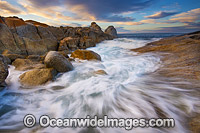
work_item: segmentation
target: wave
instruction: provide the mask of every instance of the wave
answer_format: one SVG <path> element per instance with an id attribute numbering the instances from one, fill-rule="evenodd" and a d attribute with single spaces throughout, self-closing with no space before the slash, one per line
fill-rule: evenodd
<path id="1" fill-rule="evenodd" d="M 188 112 L 194 111 L 194 107 L 198 98 L 191 97 L 190 91 L 175 86 L 169 82 L 166 82 L 165 78 L 158 77 L 154 74 L 162 64 L 159 56 L 151 53 L 141 55 L 130 51 L 130 49 L 137 48 L 143 46 L 147 43 L 155 40 L 156 39 L 146 40 L 137 40 L 124 38 L 121 38 L 110 41 L 105 41 L 99 44 L 95 47 L 88 49 L 96 52 L 102 56 L 102 62 L 88 61 L 80 60 L 76 59 L 76 62 L 73 62 L 74 70 L 67 73 L 60 74 L 56 80 L 43 86 L 36 87 L 30 90 L 22 87 L 18 81 L 18 76 L 24 72 L 16 71 L 12 65 L 9 70 L 11 74 L 8 77 L 7 81 L 9 85 L 7 89 L 0 92 L 0 131 L 10 131 L 29 132 L 33 131 L 42 132 L 80 132 L 84 130 L 81 128 L 73 129 L 45 128 L 45 129 L 38 127 L 30 129 L 24 128 L 22 121 L 24 116 L 27 114 L 34 114 L 38 120 L 41 115 L 49 115 L 56 118 L 84 118 L 88 115 L 92 116 L 96 115 L 101 116 L 106 115 L 112 118 L 154 118 L 163 117 L 174 118 L 176 122 L 175 128 L 166 129 L 162 128 L 136 128 L 129 132 L 168 132 L 172 133 L 181 132 L 187 132 L 187 130 L 184 126 L 184 118 Z M 97 128 L 92 130 L 92 132 L 128 132 L 128 131 L 118 128 Z M 98 75 L 93 72 L 98 70 L 104 70 L 108 75 Z M 184 111 L 180 109 L 184 107 Z"/>

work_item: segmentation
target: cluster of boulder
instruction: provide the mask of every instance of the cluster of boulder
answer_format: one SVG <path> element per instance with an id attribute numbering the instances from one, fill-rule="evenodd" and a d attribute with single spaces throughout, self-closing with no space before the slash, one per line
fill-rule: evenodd
<path id="1" fill-rule="evenodd" d="M 92 51 L 84 50 L 79 49 L 85 49 L 89 47 L 94 47 L 98 43 L 105 40 L 111 40 L 117 37 L 117 33 L 116 29 L 112 26 L 110 26 L 103 32 L 100 26 L 99 26 L 94 22 L 92 22 L 90 27 L 55 27 L 42 23 L 31 20 L 24 21 L 23 19 L 16 17 L 0 17 L 0 86 L 5 86 L 5 80 L 8 75 L 8 64 L 14 65 L 16 70 L 24 71 L 31 70 L 20 76 L 20 82 L 25 85 L 34 86 L 43 84 L 53 79 L 58 72 L 66 72 L 74 69 L 70 61 L 73 61 L 73 58 L 77 58 L 89 60 L 93 59 L 97 60 L 101 60 L 101 57 L 96 53 Z M 69 58 L 68 54 L 71 54 L 71 57 Z"/>

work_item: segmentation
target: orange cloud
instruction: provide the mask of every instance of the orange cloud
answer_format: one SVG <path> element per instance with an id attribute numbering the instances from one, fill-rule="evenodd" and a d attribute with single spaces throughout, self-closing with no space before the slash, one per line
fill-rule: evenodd
<path id="1" fill-rule="evenodd" d="M 200 20 L 200 8 L 195 9 L 191 10 L 190 11 L 178 14 L 174 16 L 170 19 L 170 21 L 179 22 L 186 23 L 190 22 L 194 22 L 198 20 Z"/>
<path id="2" fill-rule="evenodd" d="M 136 25 L 140 25 L 144 23 L 141 22 L 116 22 L 116 24 L 123 25 L 130 25 L 128 26 Z"/>
<path id="3" fill-rule="evenodd" d="M 38 7 L 29 1 L 24 2 L 24 0 L 19 0 L 18 3 L 23 6 L 26 10 L 26 14 L 31 14 L 39 16 L 50 20 L 54 20 L 56 22 L 61 23 L 60 21 L 64 20 L 65 21 L 93 21 L 97 19 L 93 16 L 94 15 L 88 13 L 86 9 L 83 5 L 78 5 L 71 7 L 53 6 L 42 7 Z M 76 15 L 72 17 L 64 15 L 63 15 L 62 11 L 65 11 L 67 7 L 68 11 L 75 14 Z"/>
<path id="4" fill-rule="evenodd" d="M 147 20 L 143 20 L 139 21 L 142 23 L 151 24 L 170 24 L 167 22 L 159 22 L 154 19 L 145 19 Z"/>
<path id="5" fill-rule="evenodd" d="M 176 12 L 167 12 L 162 11 L 158 12 L 154 14 L 149 16 L 145 16 L 145 18 L 158 19 L 170 16 L 178 13 Z"/>
<path id="6" fill-rule="evenodd" d="M 12 5 L 6 1 L 2 1 L 0 0 L 0 14 L 2 15 L 6 15 L 4 14 L 8 15 L 17 14 L 21 14 L 22 12 L 19 8 Z"/>
<path id="7" fill-rule="evenodd" d="M 77 19 L 92 21 L 95 21 L 96 19 L 94 15 L 89 13 L 87 10 L 87 8 L 83 5 L 74 5 L 69 8 L 69 9 L 71 12 L 76 14 L 77 16 L 76 15 Z"/>

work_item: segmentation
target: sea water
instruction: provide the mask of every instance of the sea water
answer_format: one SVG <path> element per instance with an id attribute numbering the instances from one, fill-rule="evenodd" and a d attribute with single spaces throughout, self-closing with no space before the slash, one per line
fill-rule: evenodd
<path id="1" fill-rule="evenodd" d="M 9 71 L 9 75 L 6 81 L 8 85 L 8 87 L 0 91 L 0 131 L 35 132 L 67 132 L 71 133 L 82 132 L 119 133 L 127 132 L 142 133 L 156 133 L 165 132 L 174 133 L 181 132 L 179 133 L 189 132 L 185 124 L 185 118 L 187 114 L 195 110 L 195 105 L 198 104 L 199 98 L 191 96 L 192 90 L 185 89 L 174 86 L 165 79 L 153 75 L 162 65 L 161 57 L 154 53 L 139 54 L 130 50 L 144 46 L 148 43 L 170 35 L 160 36 L 160 34 L 156 34 L 152 36 L 141 34 L 143 35 L 131 35 L 121 35 L 120 38 L 99 43 L 96 47 L 87 48 L 101 55 L 102 61 L 89 61 L 76 59 L 74 63 L 73 61 L 74 70 L 66 73 L 62 73 L 58 75 L 56 80 L 41 86 L 28 88 L 23 87 L 19 82 L 19 76 L 25 71 L 18 71 L 14 70 L 14 66 L 10 66 Z M 106 115 L 110 118 L 160 118 L 158 110 L 168 118 L 173 118 L 175 121 L 175 128 L 133 128 L 132 130 L 128 131 L 122 128 L 96 128 L 92 129 L 74 128 L 41 128 L 37 123 L 35 128 L 26 128 L 23 123 L 23 119 L 26 114 L 33 114 L 38 121 L 41 115 L 48 115 L 53 118 L 84 118 L 88 115 L 93 116 L 102 116 Z M 94 72 L 99 70 L 103 70 L 108 74 L 95 74 Z"/>

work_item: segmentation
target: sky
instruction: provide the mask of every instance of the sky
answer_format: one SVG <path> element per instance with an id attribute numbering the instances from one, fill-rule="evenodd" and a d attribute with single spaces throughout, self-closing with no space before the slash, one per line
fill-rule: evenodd
<path id="1" fill-rule="evenodd" d="M 17 16 L 25 20 L 33 20 L 45 23 L 49 25 L 56 26 L 81 26 L 85 27 L 90 25 L 90 23 L 94 21 L 102 27 L 102 29 L 106 29 L 109 25 L 113 25 L 117 29 L 118 33 L 186 33 L 195 31 L 200 30 L 200 0 L 0 0 L 0 15 L 5 17 L 10 16 Z"/>

